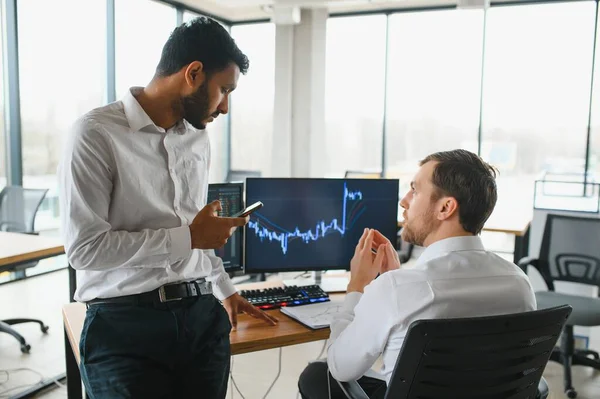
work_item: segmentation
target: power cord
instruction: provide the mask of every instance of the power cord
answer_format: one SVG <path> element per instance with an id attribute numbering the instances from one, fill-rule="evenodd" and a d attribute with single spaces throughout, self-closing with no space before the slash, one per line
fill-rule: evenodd
<path id="1" fill-rule="evenodd" d="M 302 273 L 294 277 L 293 279 L 297 279 L 303 277 L 311 272 L 302 272 Z"/>
<path id="2" fill-rule="evenodd" d="M 280 376 L 282 368 L 282 347 L 279 348 L 278 370 L 277 374 L 274 380 L 269 387 L 262 399 L 266 399 L 268 395 L 274 386 Z M 230 378 L 235 389 L 241 397 L 243 399 L 245 399 L 244 395 L 242 394 L 235 381 L 233 375 L 233 362 L 234 358 L 232 355 L 231 359 L 230 374 Z M 231 390 L 231 398 L 233 399 L 233 390 Z"/>
<path id="3" fill-rule="evenodd" d="M 233 370 L 234 360 L 234 356 L 231 356 L 230 376 L 230 378 L 232 382 L 233 385 L 241 397 L 243 399 L 245 399 L 244 395 L 242 394 L 235 381 L 233 377 Z M 231 398 L 233 399 L 233 389 L 231 392 Z"/>
<path id="4" fill-rule="evenodd" d="M 0 385 L 4 385 L 9 381 L 11 373 L 26 371 L 36 374 L 40 379 L 37 383 L 27 384 L 17 386 L 0 392 L 0 398 L 8 398 L 9 396 L 8 394 L 19 389 L 29 388 L 35 385 L 42 383 L 44 380 L 44 376 L 37 371 L 29 368 L 18 368 L 12 369 L 0 370 L 0 373 L 5 373 L 6 377 L 6 381 L 1 382 Z M 55 384 L 61 388 L 66 388 L 66 386 L 54 378 L 50 378 Z"/>
<path id="5" fill-rule="evenodd" d="M 322 356 L 325 351 L 327 345 L 327 341 L 329 340 L 324 340 L 324 343 L 322 348 L 319 354 L 316 359 L 317 362 Z M 297 394 L 296 399 L 299 399 L 300 397 L 300 391 L 298 390 Z"/>
<path id="6" fill-rule="evenodd" d="M 278 372 L 273 382 L 266 392 L 264 396 L 263 395 L 263 399 L 267 399 L 266 398 L 273 387 L 277 381 L 281 373 L 282 365 L 282 347 L 280 347 L 279 350 L 279 357 L 278 368 Z"/>

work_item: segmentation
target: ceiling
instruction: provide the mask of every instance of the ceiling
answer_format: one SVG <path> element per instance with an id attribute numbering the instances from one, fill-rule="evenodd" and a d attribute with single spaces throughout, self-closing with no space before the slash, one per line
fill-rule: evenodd
<path id="1" fill-rule="evenodd" d="M 258 19 L 266 19 L 270 18 L 269 8 L 272 6 L 283 6 L 296 5 L 304 8 L 327 7 L 331 13 L 370 11 L 398 8 L 432 7 L 439 6 L 451 6 L 456 5 L 457 0 L 178 0 L 182 3 L 191 7 L 230 21 L 240 21 Z"/>

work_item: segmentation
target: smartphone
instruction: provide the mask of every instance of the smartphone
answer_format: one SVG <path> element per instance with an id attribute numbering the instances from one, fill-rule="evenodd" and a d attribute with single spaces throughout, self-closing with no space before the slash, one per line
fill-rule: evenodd
<path id="1" fill-rule="evenodd" d="M 258 201 L 247 207 L 241 211 L 231 216 L 234 217 L 245 217 L 256 211 L 261 208 L 264 204 L 260 201 Z"/>

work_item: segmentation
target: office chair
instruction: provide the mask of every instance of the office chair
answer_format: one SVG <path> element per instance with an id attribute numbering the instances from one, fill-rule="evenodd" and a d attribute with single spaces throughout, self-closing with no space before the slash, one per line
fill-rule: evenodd
<path id="1" fill-rule="evenodd" d="M 551 360 L 564 364 L 564 391 L 569 398 L 575 398 L 577 394 L 572 385 L 571 365 L 585 365 L 600 371 L 600 357 L 598 352 L 587 350 L 575 350 L 574 344 L 573 326 L 600 326 L 600 299 L 559 293 L 554 291 L 554 281 L 566 281 L 586 284 L 600 287 L 600 219 L 549 214 L 545 224 L 539 258 L 535 259 L 529 257 L 519 260 L 519 266 L 526 272 L 529 265 L 535 267 L 540 273 L 548 287 L 549 291 L 535 292 L 538 308 L 547 308 L 564 304 L 573 306 L 573 311 L 564 328 L 560 348 L 556 348 L 552 354 Z"/>
<path id="2" fill-rule="evenodd" d="M 571 311 L 571 306 L 565 305 L 560 307 L 516 314 L 472 318 L 425 320 L 414 321 L 409 328 L 385 395 L 385 399 L 412 399 L 425 398 L 448 399 L 544 399 L 548 397 L 548 387 L 542 375 L 552 350 Z M 356 381 L 338 383 L 349 399 L 369 399 Z"/>
<path id="3" fill-rule="evenodd" d="M 40 206 L 47 193 L 47 189 L 25 189 L 19 186 L 7 186 L 0 193 L 0 231 L 13 232 L 31 234 L 37 234 L 34 230 L 35 217 Z M 0 321 L 0 332 L 4 332 L 9 334 L 16 338 L 21 344 L 21 351 L 29 354 L 30 346 L 21 335 L 10 326 L 12 325 L 32 322 L 40 324 L 41 331 L 46 334 L 48 327 L 41 320 L 33 319 L 20 318 L 18 319 L 9 319 Z M 38 261 L 22 264 L 6 270 L 24 274 L 25 269 L 36 266 Z"/>
<path id="4" fill-rule="evenodd" d="M 262 171 L 244 170 L 229 170 L 227 174 L 226 181 L 227 183 L 234 182 L 245 182 L 246 178 L 251 177 L 262 177 Z"/>
<path id="5" fill-rule="evenodd" d="M 346 171 L 345 174 L 345 178 L 352 178 L 373 179 L 378 179 L 383 178 L 383 173 L 379 171 L 374 172 L 360 171 Z"/>

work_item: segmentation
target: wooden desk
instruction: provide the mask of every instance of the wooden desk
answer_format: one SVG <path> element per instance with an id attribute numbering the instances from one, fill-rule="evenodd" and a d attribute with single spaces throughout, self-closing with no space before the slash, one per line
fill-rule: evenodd
<path id="1" fill-rule="evenodd" d="M 0 271 L 22 264 L 64 254 L 64 248 L 60 239 L 53 237 L 49 237 L 17 233 L 0 232 Z"/>
<path id="2" fill-rule="evenodd" d="M 241 354 L 298 344 L 328 339 L 330 332 L 329 328 L 312 330 L 285 315 L 278 310 L 269 310 L 268 312 L 276 317 L 280 322 L 275 326 L 270 326 L 261 321 L 244 314 L 239 315 L 237 331 L 231 331 L 230 338 L 232 355 Z M 68 340 L 65 344 L 67 367 L 68 399 L 81 399 L 82 395 L 79 370 L 80 355 L 79 350 L 79 342 L 85 318 L 86 308 L 84 304 L 78 303 L 71 303 L 63 306 L 63 316 L 65 331 Z M 268 282 L 240 285 L 237 290 L 282 286 L 277 282 Z"/>

